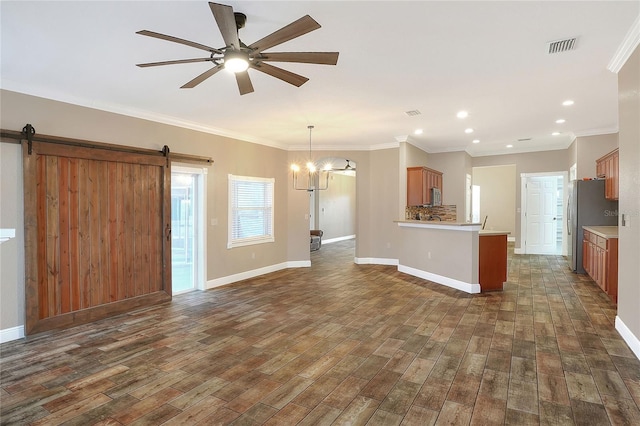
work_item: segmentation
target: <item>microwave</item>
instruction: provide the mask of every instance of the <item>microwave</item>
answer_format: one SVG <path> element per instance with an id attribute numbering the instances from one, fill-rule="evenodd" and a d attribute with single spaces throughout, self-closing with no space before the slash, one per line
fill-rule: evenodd
<path id="1" fill-rule="evenodd" d="M 439 188 L 433 187 L 431 189 L 431 206 L 442 206 L 441 191 Z"/>

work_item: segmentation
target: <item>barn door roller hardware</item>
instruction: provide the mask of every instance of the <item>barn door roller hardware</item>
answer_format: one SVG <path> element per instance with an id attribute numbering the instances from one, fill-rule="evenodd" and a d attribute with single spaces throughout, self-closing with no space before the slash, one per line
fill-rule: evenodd
<path id="1" fill-rule="evenodd" d="M 32 148 L 33 136 L 34 136 L 36 132 L 34 127 L 30 124 L 26 124 L 24 128 L 22 129 L 22 133 L 26 136 L 28 143 L 28 154 L 31 155 L 32 153 Z"/>
<path id="2" fill-rule="evenodd" d="M 161 150 L 162 154 L 166 157 L 167 167 L 166 165 L 167 169 L 170 165 L 170 161 L 169 158 L 170 150 L 168 146 L 166 145 L 164 145 L 162 151 Z"/>

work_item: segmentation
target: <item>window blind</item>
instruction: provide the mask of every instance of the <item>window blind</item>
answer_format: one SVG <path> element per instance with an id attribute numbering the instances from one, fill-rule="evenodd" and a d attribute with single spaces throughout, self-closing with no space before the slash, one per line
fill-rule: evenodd
<path id="1" fill-rule="evenodd" d="M 229 217 L 228 248 L 268 242 L 274 242 L 273 228 L 274 214 L 273 202 L 274 198 L 274 183 L 275 179 L 229 175 Z"/>

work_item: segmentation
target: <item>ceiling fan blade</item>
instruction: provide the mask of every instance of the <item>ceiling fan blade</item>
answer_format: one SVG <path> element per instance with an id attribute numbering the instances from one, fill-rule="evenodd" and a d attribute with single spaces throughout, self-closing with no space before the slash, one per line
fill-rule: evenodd
<path id="1" fill-rule="evenodd" d="M 138 34 L 160 39 L 177 43 L 186 45 L 192 47 L 214 53 L 222 54 L 223 52 L 218 49 L 198 43 L 167 35 L 151 31 L 146 30 L 142 30 L 135 33 Z"/>
<path id="2" fill-rule="evenodd" d="M 181 86 L 181 88 L 192 88 L 203 82 L 203 81 L 212 76 L 224 67 L 222 64 L 218 64 L 218 65 L 208 70 Z"/>
<path id="3" fill-rule="evenodd" d="M 250 45 L 249 47 L 257 52 L 261 52 L 269 48 L 283 43 L 317 29 L 321 27 L 315 20 L 308 15 L 305 16 L 278 30 Z"/>
<path id="4" fill-rule="evenodd" d="M 166 65 L 179 64 L 188 63 L 203 62 L 212 61 L 212 58 L 196 58 L 194 59 L 188 59 L 176 60 L 166 61 L 147 63 L 136 64 L 136 66 L 141 67 L 149 67 Z"/>
<path id="5" fill-rule="evenodd" d="M 233 46 L 236 51 L 240 49 L 238 34 L 233 8 L 230 6 L 209 2 L 209 5 L 219 28 L 222 36 L 227 47 L 228 46 Z"/>
<path id="6" fill-rule="evenodd" d="M 339 52 L 286 52 L 268 53 L 264 52 L 259 58 L 260 61 L 290 62 L 332 65 L 336 65 L 337 63 Z"/>
<path id="7" fill-rule="evenodd" d="M 249 93 L 254 92 L 254 89 L 248 73 L 247 71 L 242 71 L 244 72 L 239 72 L 235 74 L 239 90 L 241 95 Z"/>
<path id="8" fill-rule="evenodd" d="M 251 67 L 266 74 L 267 74 L 291 84 L 298 87 L 307 82 L 309 79 L 305 77 L 283 69 L 270 65 L 266 63 L 258 63 L 256 64 L 251 64 Z"/>

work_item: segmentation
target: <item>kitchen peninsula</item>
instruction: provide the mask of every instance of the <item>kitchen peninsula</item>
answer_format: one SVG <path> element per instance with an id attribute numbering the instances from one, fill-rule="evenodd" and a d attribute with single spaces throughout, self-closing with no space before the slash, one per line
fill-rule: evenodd
<path id="1" fill-rule="evenodd" d="M 479 293 L 483 291 L 502 289 L 502 284 L 506 279 L 507 254 L 506 243 L 507 232 L 491 231 L 482 231 L 480 223 L 465 223 L 438 221 L 401 220 L 396 222 L 400 229 L 401 234 L 400 238 L 401 244 L 398 266 L 399 271 L 469 293 Z"/>

